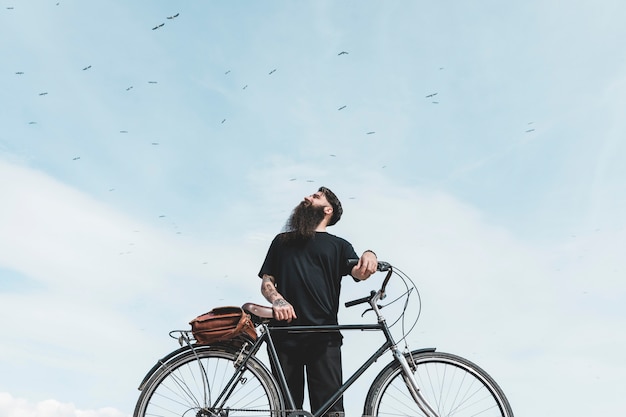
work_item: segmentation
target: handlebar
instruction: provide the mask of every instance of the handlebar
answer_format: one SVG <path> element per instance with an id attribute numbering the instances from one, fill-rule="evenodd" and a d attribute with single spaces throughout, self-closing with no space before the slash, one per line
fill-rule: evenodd
<path id="1" fill-rule="evenodd" d="M 386 276 L 381 287 L 379 291 L 371 291 L 369 296 L 346 302 L 344 307 L 351 307 L 359 304 L 368 303 L 372 305 L 372 301 L 376 296 L 376 300 L 385 299 L 385 290 L 388 282 L 393 272 L 393 268 L 392 265 L 386 262 L 379 261 L 377 267 L 377 271 L 382 272 L 387 272 Z M 358 263 L 359 259 L 349 259 L 348 262 L 348 266 L 354 267 Z"/>
<path id="2" fill-rule="evenodd" d="M 378 261 L 377 271 L 382 272 L 388 271 L 388 270 L 392 269 L 392 265 L 387 262 L 382 261 Z M 358 263 L 359 259 L 349 259 L 347 262 L 348 266 L 352 267 L 356 265 Z"/>

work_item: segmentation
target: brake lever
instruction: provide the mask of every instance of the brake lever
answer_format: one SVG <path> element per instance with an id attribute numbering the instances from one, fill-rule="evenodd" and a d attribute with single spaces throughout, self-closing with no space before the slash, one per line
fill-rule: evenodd
<path id="1" fill-rule="evenodd" d="M 367 309 L 362 313 L 361 317 L 364 317 L 365 314 L 370 311 L 374 311 L 373 308 L 369 308 Z M 383 308 L 385 306 L 378 305 L 377 306 L 379 310 Z"/>

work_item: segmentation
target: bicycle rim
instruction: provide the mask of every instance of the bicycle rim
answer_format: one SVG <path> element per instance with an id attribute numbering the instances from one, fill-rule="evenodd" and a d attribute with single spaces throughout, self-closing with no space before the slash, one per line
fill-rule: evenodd
<path id="1" fill-rule="evenodd" d="M 424 397 L 440 417 L 513 417 L 512 410 L 502 390 L 488 374 L 470 361 L 454 355 L 438 352 L 414 354 L 413 361 L 416 365 L 414 377 Z M 394 363 L 383 370 L 374 383 L 366 401 L 364 416 L 422 416 L 426 415 L 415 403 L 405 383 L 402 371 L 399 365 Z M 412 359 L 408 358 L 410 365 Z"/>
<path id="2" fill-rule="evenodd" d="M 277 410 L 283 410 L 283 400 L 276 387 L 276 383 L 265 367 L 254 358 L 250 359 L 242 373 L 237 376 L 232 384 L 228 385 L 236 371 L 234 364 L 236 352 L 221 348 L 201 348 L 186 353 L 166 364 L 153 376 L 140 395 L 133 417 L 236 417 L 277 416 Z"/>

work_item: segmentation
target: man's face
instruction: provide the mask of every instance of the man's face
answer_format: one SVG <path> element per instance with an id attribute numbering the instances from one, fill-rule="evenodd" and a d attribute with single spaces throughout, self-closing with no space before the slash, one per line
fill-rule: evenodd
<path id="1" fill-rule="evenodd" d="M 307 202 L 305 204 L 311 205 L 315 207 L 323 207 L 325 212 L 328 211 L 327 208 L 332 210 L 332 207 L 328 201 L 324 193 L 320 191 L 305 197 L 304 198 L 303 202 Z"/>

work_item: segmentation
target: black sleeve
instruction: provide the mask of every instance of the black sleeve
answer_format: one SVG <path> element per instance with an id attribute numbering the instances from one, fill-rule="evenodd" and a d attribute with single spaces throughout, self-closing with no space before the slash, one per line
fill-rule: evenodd
<path id="1" fill-rule="evenodd" d="M 261 279 L 265 274 L 275 276 L 276 274 L 275 270 L 276 266 L 275 262 L 277 249 L 277 237 L 275 237 L 270 246 L 266 255 L 266 256 L 258 275 Z"/>

